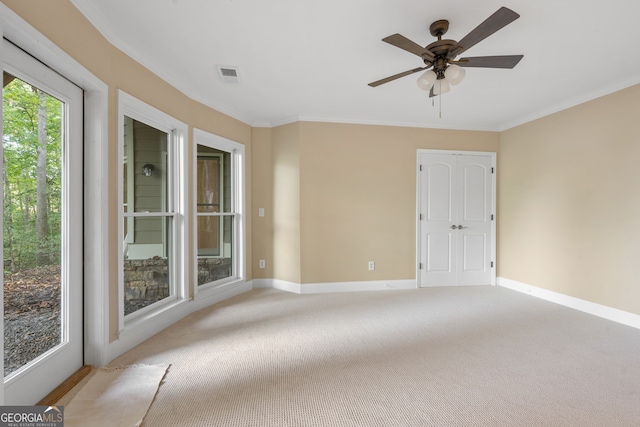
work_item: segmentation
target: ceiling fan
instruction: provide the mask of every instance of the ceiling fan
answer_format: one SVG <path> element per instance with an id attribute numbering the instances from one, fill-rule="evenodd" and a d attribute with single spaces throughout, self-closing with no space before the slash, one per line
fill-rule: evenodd
<path id="1" fill-rule="evenodd" d="M 393 34 L 381 40 L 421 57 L 426 66 L 416 68 L 370 83 L 369 86 L 375 87 L 424 70 L 428 70 L 420 76 L 417 83 L 421 89 L 430 91 L 430 96 L 436 96 L 450 91 L 450 84 L 458 84 L 465 75 L 465 70 L 461 67 L 476 67 L 513 69 L 523 57 L 523 55 L 464 57 L 456 61 L 456 57 L 478 43 L 517 19 L 520 15 L 505 7 L 502 7 L 459 41 L 445 39 L 441 39 L 448 29 L 450 23 L 446 20 L 439 20 L 432 23 L 429 28 L 431 35 L 438 38 L 438 40 L 424 47 L 399 34 Z"/>

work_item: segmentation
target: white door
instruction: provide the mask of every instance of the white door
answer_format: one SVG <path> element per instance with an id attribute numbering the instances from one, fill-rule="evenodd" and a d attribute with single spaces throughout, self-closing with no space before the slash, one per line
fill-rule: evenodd
<path id="1" fill-rule="evenodd" d="M 440 152 L 433 150 L 419 150 L 418 188 L 418 206 L 419 210 L 418 227 L 418 286 L 486 285 L 495 283 L 494 255 L 495 251 L 495 210 L 494 189 L 495 153 L 457 152 Z"/>
<path id="2" fill-rule="evenodd" d="M 83 228 L 82 195 L 83 141 L 82 135 L 83 99 L 82 90 L 13 45 L 3 39 L 3 180 L 4 268 L 4 387 L 5 405 L 31 405 L 36 403 L 81 367 L 83 363 L 82 236 Z"/>

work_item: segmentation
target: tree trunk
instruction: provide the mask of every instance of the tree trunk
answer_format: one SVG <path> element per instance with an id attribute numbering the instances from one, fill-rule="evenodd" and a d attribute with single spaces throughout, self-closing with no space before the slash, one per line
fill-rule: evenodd
<path id="1" fill-rule="evenodd" d="M 24 220 L 26 224 L 30 224 L 31 218 L 31 197 L 28 195 L 22 195 L 24 196 L 20 198 L 20 201 L 22 205 L 22 211 L 24 214 Z"/>
<path id="2" fill-rule="evenodd" d="M 47 161 L 47 112 L 46 108 L 47 94 L 37 89 L 39 99 L 38 110 L 38 143 L 37 156 L 36 179 L 36 191 L 37 195 L 36 204 L 36 240 L 38 245 L 37 254 L 37 265 L 47 265 L 49 262 L 48 227 L 47 192 L 47 175 L 46 171 Z"/>
<path id="3" fill-rule="evenodd" d="M 8 254 L 10 266 L 9 266 L 12 273 L 16 271 L 13 241 L 14 241 L 13 234 L 13 220 L 11 208 L 11 193 L 6 164 L 6 159 L 3 155 L 3 173 L 4 195 L 4 206 L 5 210 L 4 214 L 5 236 L 4 235 L 5 247 L 5 261 Z"/>

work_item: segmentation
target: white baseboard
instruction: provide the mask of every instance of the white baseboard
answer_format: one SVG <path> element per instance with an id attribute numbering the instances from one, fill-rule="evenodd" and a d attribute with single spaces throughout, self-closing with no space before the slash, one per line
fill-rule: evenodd
<path id="1" fill-rule="evenodd" d="M 272 279 L 252 279 L 251 281 L 253 288 L 253 289 L 264 288 L 272 288 Z"/>
<path id="2" fill-rule="evenodd" d="M 301 284 L 277 279 L 254 279 L 253 282 L 254 288 L 271 288 L 280 290 L 300 294 L 301 292 Z"/>
<path id="3" fill-rule="evenodd" d="M 640 329 L 640 315 L 635 314 L 621 310 L 588 301 L 566 295 L 505 278 L 499 277 L 496 282 L 500 286 L 534 296 L 538 298 L 559 304 L 574 309 L 635 328 Z"/>
<path id="4" fill-rule="evenodd" d="M 379 291 L 384 290 L 417 289 L 416 280 L 390 280 L 388 281 L 362 281 L 340 282 L 321 283 L 301 284 L 301 293 L 306 294 L 341 292 Z"/>
<path id="5" fill-rule="evenodd" d="M 377 281 L 361 281 L 341 282 L 313 283 L 301 284 L 275 279 L 253 279 L 254 288 L 272 288 L 299 294 L 310 294 L 340 292 L 379 291 L 381 290 L 416 289 L 417 285 L 415 280 L 399 280 Z"/>

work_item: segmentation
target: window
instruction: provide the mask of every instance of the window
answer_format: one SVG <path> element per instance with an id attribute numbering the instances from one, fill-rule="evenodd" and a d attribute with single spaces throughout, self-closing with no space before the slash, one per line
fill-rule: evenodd
<path id="1" fill-rule="evenodd" d="M 243 179 L 244 165 L 244 145 L 194 128 L 195 160 L 195 214 L 196 218 L 195 239 L 197 291 L 220 287 L 244 278 L 244 183 Z"/>
<path id="2" fill-rule="evenodd" d="M 120 265 L 120 330 L 124 330 L 129 322 L 144 318 L 165 305 L 185 298 L 187 294 L 183 256 L 185 247 L 184 222 L 185 211 L 184 204 L 185 184 L 183 164 L 187 126 L 182 123 L 120 91 L 119 96 L 119 142 L 121 163 L 120 182 L 121 217 L 119 226 L 122 261 Z"/>

